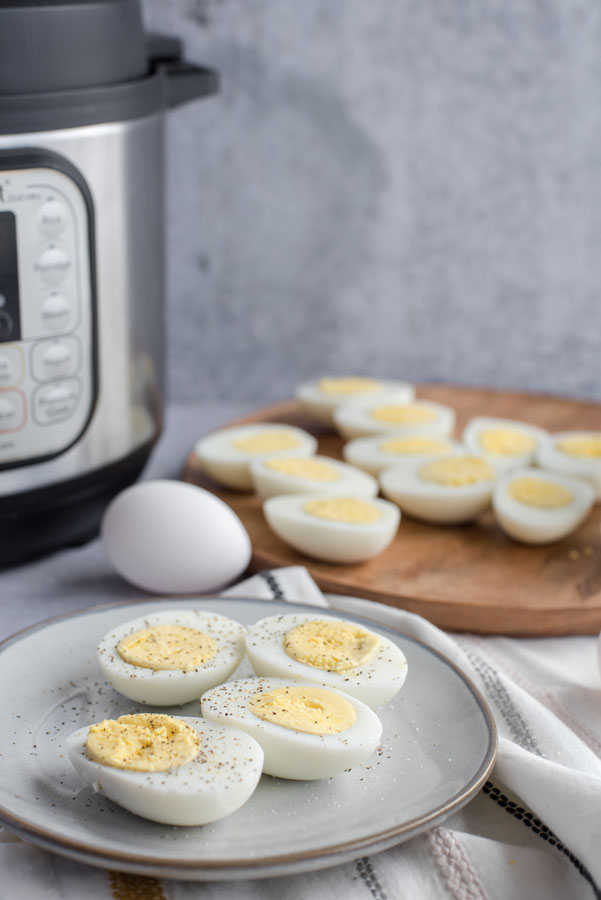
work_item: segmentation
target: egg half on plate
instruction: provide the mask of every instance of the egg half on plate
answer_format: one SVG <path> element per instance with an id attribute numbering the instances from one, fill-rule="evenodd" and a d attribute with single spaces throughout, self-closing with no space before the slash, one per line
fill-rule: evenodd
<path id="1" fill-rule="evenodd" d="M 382 729 L 381 721 L 369 707 L 354 697 L 337 690 L 274 678 L 255 678 L 228 682 L 204 694 L 201 701 L 202 714 L 207 720 L 232 726 L 245 732 L 260 744 L 264 753 L 263 771 L 269 775 L 296 780 L 311 780 L 335 776 L 369 758 L 379 745 Z"/>
<path id="2" fill-rule="evenodd" d="M 247 654 L 252 667 L 257 675 L 299 680 L 339 689 L 374 707 L 379 707 L 390 701 L 402 687 L 407 675 L 407 660 L 400 648 L 385 636 L 354 622 L 317 614 L 294 614 L 266 617 L 249 628 L 246 638 Z"/>
<path id="3" fill-rule="evenodd" d="M 179 705 L 198 699 L 204 691 L 228 678 L 240 663 L 245 653 L 244 626 L 223 615 L 194 610 L 173 610 L 162 611 L 127 622 L 114 628 L 103 637 L 97 648 L 98 658 L 103 674 L 118 692 L 139 703 L 158 706 Z"/>
<path id="4" fill-rule="evenodd" d="M 530 544 L 545 544 L 561 539 L 577 529 L 587 516 L 595 499 L 594 488 L 582 480 L 539 469 L 527 468 L 512 471 L 504 476 L 496 486 L 493 497 L 493 507 L 498 524 L 512 537 L 519 541 Z"/>
<path id="5" fill-rule="evenodd" d="M 220 819 L 241 807 L 253 793 L 262 773 L 263 751 L 258 743 L 242 731 L 209 722 L 199 717 L 176 718 L 156 713 L 142 713 L 122 716 L 115 720 L 107 720 L 79 729 L 68 737 L 66 745 L 68 757 L 84 782 L 122 807 L 144 818 L 165 824 L 187 826 L 202 825 Z"/>
<path id="6" fill-rule="evenodd" d="M 381 499 L 353 496 L 329 497 L 322 494 L 291 494 L 271 497 L 264 501 L 263 510 L 267 523 L 276 535 L 299 552 L 320 560 L 338 563 L 352 563 L 364 561 L 380 553 L 390 545 L 397 531 L 400 520 L 400 510 L 393 504 Z"/>
<path id="7" fill-rule="evenodd" d="M 541 442 L 537 452 L 536 461 L 540 467 L 570 476 L 582 478 L 590 482 L 594 487 L 597 500 L 601 498 L 601 432 L 595 431 L 567 431 L 549 435 L 546 440 Z"/>
<path id="8" fill-rule="evenodd" d="M 293 426 L 276 423 L 265 423 L 226 428 L 213 432 L 196 442 L 193 452 L 202 469 L 217 482 L 227 487 L 238 490 L 253 490 L 253 484 L 250 472 L 250 462 L 268 457 L 307 457 L 313 455 L 317 448 L 317 441 L 315 437 L 302 429 Z"/>
<path id="9" fill-rule="evenodd" d="M 335 459 L 323 456 L 306 457 L 270 458 L 253 462 L 250 468 L 255 490 L 259 497 L 265 498 L 281 494 L 304 493 L 321 493 L 329 495 L 337 495 L 350 494 L 363 497 L 374 497 L 379 492 L 379 485 L 374 478 L 362 470 Z"/>
<path id="10" fill-rule="evenodd" d="M 402 511 L 418 519 L 439 524 L 458 524 L 472 521 L 490 506 L 496 475 L 493 466 L 481 457 L 462 452 L 435 458 L 425 462 L 417 461 L 400 463 L 382 472 L 379 480 L 384 495 L 399 505 Z"/>
<path id="11" fill-rule="evenodd" d="M 332 426 L 332 414 L 335 408 L 343 403 L 352 403 L 359 399 L 371 398 L 379 401 L 383 399 L 405 402 L 413 401 L 414 393 L 413 387 L 406 382 L 389 379 L 377 379 L 361 376 L 330 376 L 321 378 L 302 384 L 296 389 L 295 396 L 300 405 L 321 422 Z"/>
<path id="12" fill-rule="evenodd" d="M 365 436 L 396 432 L 406 435 L 419 433 L 424 435 L 447 436 L 452 432 L 455 421 L 455 412 L 451 407 L 431 401 L 420 400 L 404 403 L 386 399 L 379 401 L 371 400 L 337 406 L 333 414 L 335 426 L 343 438 L 350 439 Z"/>

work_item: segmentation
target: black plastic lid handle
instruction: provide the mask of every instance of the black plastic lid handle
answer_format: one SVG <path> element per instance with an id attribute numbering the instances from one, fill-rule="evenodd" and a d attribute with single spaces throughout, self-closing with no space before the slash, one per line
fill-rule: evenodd
<path id="1" fill-rule="evenodd" d="M 193 100 L 216 93 L 219 88 L 219 79 L 217 73 L 211 69 L 190 64 L 179 61 L 161 64 L 160 69 L 164 77 L 164 105 L 171 108 L 182 105 Z"/>

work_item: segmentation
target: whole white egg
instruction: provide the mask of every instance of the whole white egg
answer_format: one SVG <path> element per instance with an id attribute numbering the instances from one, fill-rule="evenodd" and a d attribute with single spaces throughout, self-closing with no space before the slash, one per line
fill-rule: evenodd
<path id="1" fill-rule="evenodd" d="M 187 483 L 167 480 L 158 480 L 139 483 L 129 487 L 115 497 L 106 510 L 101 525 L 101 534 L 106 555 L 119 574 L 134 585 L 154 593 L 179 594 L 211 592 L 231 582 L 247 568 L 251 554 L 251 543 L 244 526 L 229 506 L 206 490 Z"/>

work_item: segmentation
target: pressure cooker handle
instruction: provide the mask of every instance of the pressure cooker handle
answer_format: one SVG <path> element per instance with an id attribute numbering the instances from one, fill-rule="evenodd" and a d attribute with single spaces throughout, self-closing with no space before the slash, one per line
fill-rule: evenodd
<path id="1" fill-rule="evenodd" d="M 163 76 L 165 99 L 165 105 L 169 107 L 175 107 L 201 97 L 216 93 L 219 87 L 219 81 L 217 73 L 211 69 L 191 64 L 182 60 L 182 44 L 179 38 L 153 33 L 147 36 L 149 57 L 154 67 L 160 70 Z"/>
<path id="2" fill-rule="evenodd" d="M 217 72 L 211 69 L 179 61 L 160 64 L 164 75 L 165 104 L 169 107 L 173 107 L 181 105 L 195 99 L 216 93 L 219 87 L 219 81 Z"/>

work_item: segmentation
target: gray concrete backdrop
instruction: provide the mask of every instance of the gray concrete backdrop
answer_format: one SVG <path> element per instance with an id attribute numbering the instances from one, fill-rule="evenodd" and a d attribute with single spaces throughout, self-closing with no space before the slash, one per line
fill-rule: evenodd
<path id="1" fill-rule="evenodd" d="M 188 58 L 217 67 L 223 80 L 220 95 L 172 113 L 168 130 L 169 287 L 168 344 L 171 397 L 180 400 L 220 399 L 259 403 L 289 395 L 297 381 L 325 373 L 365 373 L 534 389 L 601 399 L 601 4 L 593 0 L 226 0 L 143 0 L 148 26 L 183 36 Z"/>

